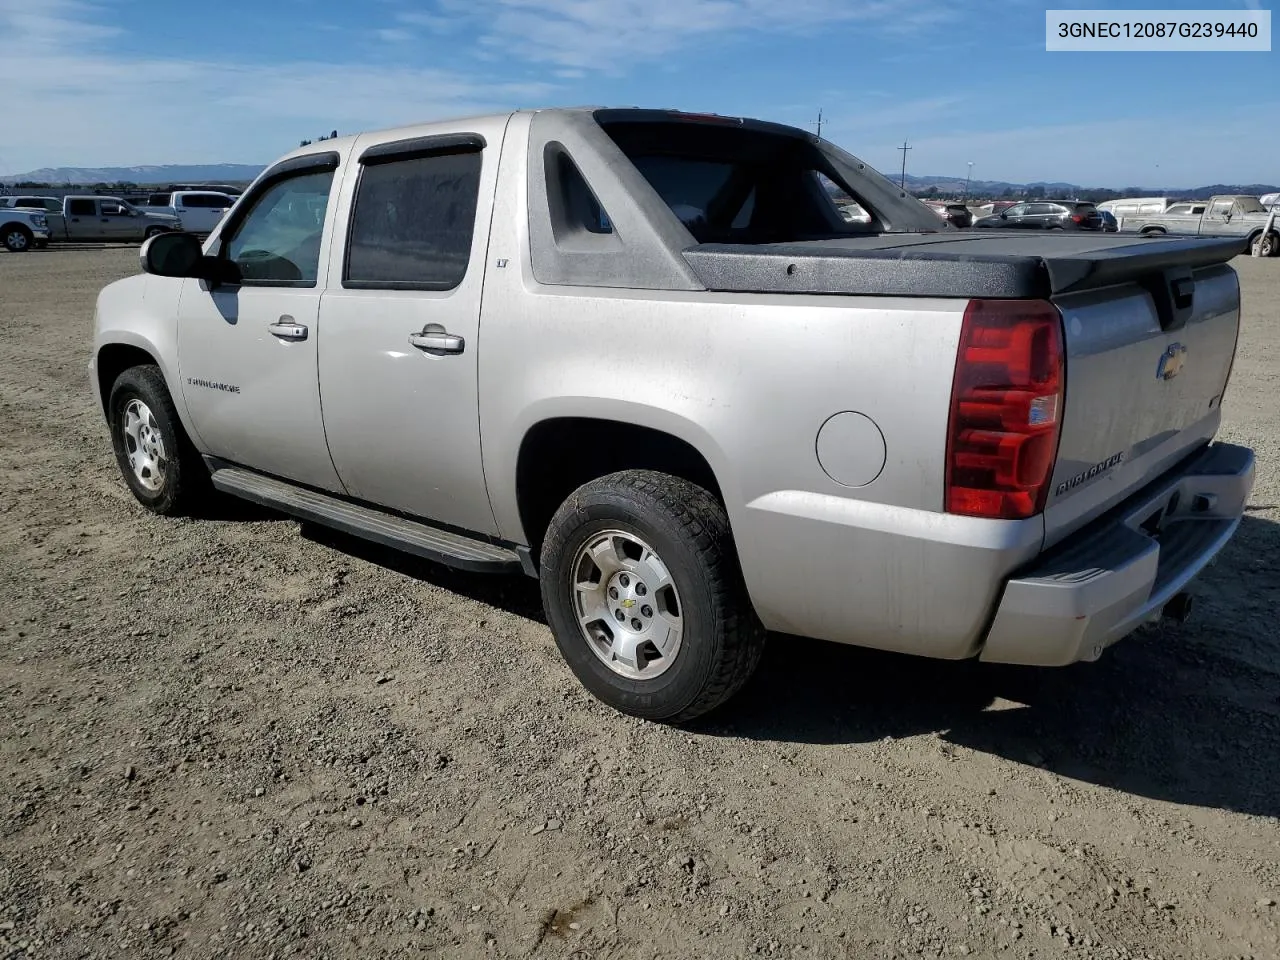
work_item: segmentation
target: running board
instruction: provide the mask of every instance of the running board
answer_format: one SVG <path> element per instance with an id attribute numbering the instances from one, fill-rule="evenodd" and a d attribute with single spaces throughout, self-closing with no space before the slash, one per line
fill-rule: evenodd
<path id="1" fill-rule="evenodd" d="M 372 508 L 353 504 L 335 497 L 236 467 L 222 466 L 212 470 L 212 485 L 221 492 L 283 512 L 292 516 L 459 569 L 476 572 L 501 573 L 520 571 L 526 566 L 516 549 L 500 546 L 410 520 Z"/>

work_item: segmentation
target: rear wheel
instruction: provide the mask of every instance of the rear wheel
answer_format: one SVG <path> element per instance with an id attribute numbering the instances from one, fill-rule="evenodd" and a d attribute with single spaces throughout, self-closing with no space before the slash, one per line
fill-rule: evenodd
<path id="1" fill-rule="evenodd" d="M 1166 231 L 1161 228 L 1153 228 L 1142 231 L 1142 236 L 1147 237 L 1158 237 L 1166 235 Z"/>
<path id="2" fill-rule="evenodd" d="M 683 479 L 650 471 L 630 470 L 600 478 L 577 489 L 553 516 L 541 552 L 541 586 L 545 610 L 558 646 L 571 670 L 593 695 L 618 711 L 647 719 L 675 723 L 691 720 L 722 704 L 741 688 L 758 664 L 766 637 L 747 596 L 724 507 L 706 490 Z"/>
<path id="3" fill-rule="evenodd" d="M 1270 233 L 1265 236 L 1260 236 L 1254 239 L 1251 245 L 1251 252 L 1254 257 L 1270 257 L 1280 255 L 1280 237 L 1275 233 Z"/>
<path id="4" fill-rule="evenodd" d="M 117 377 L 108 400 L 109 428 L 118 464 L 127 485 L 137 500 L 150 511 L 163 515 L 189 514 L 209 494 L 208 472 L 182 427 L 162 374 L 156 365 L 144 365 L 127 369 Z"/>
<path id="5" fill-rule="evenodd" d="M 27 227 L 21 224 L 12 224 L 4 228 L 3 235 L 3 243 L 6 249 L 12 252 L 25 252 L 31 249 L 33 242 L 33 235 Z"/>

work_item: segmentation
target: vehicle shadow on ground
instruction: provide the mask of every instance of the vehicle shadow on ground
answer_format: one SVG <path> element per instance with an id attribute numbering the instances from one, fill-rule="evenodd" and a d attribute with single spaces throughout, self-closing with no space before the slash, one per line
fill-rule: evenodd
<path id="1" fill-rule="evenodd" d="M 687 727 L 692 735 L 813 744 L 851 744 L 935 733 L 951 743 L 1083 781 L 1152 798 L 1280 817 L 1276 772 L 1280 767 L 1280 632 L 1272 613 L 1280 596 L 1280 525 L 1248 515 L 1217 563 L 1202 575 L 1194 590 L 1200 597 L 1195 617 L 1185 626 L 1148 628 L 1112 647 L 1099 662 L 1058 669 L 1039 669 L 923 659 L 774 634 L 755 677 L 728 705 Z M 303 535 L 327 547 L 539 623 L 545 623 L 537 582 L 527 577 L 467 574 L 307 523 Z"/>
<path id="2" fill-rule="evenodd" d="M 1199 597 L 1196 616 L 1184 626 L 1162 626 L 1141 631 L 1110 649 L 1099 662 L 1060 669 L 1015 668 L 978 663 L 933 661 L 787 637 L 774 637 L 755 677 L 733 701 L 695 726 L 703 734 L 800 743 L 854 743 L 931 733 L 957 745 L 1047 769 L 1067 777 L 1157 799 L 1280 817 L 1280 632 L 1273 615 L 1280 592 L 1280 525 L 1247 515 L 1235 539 L 1192 589 Z"/>
<path id="3" fill-rule="evenodd" d="M 385 569 L 438 587 L 542 624 L 546 623 L 537 581 L 520 573 L 508 576 L 470 573 L 461 571 L 346 534 L 310 523 L 302 523 L 301 533 L 307 539 Z"/>

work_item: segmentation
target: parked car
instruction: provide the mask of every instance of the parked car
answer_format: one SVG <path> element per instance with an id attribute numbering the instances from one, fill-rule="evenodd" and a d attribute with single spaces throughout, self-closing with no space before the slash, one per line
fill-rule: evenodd
<path id="1" fill-rule="evenodd" d="M 974 221 L 973 215 L 964 203 L 952 203 L 937 201 L 926 201 L 926 205 L 944 220 L 954 226 L 962 228 L 971 226 Z"/>
<path id="2" fill-rule="evenodd" d="M 1013 246 L 991 234 L 951 230 L 858 158 L 796 127 L 654 110 L 528 110 L 313 143 L 270 165 L 203 245 L 187 232 L 155 237 L 141 249 L 142 275 L 110 283 L 97 299 L 89 374 L 126 485 L 145 508 L 166 516 L 200 508 L 211 488 L 450 565 L 498 573 L 520 570 L 539 579 L 548 623 L 569 668 L 604 703 L 650 720 L 685 721 L 737 692 L 758 664 L 767 630 L 924 655 L 1050 666 L 1092 659 L 1143 623 L 1190 609 L 1183 589 L 1237 530 L 1253 481 L 1252 451 L 1212 440 L 1219 426 L 1241 316 L 1233 242 L 1094 235 L 1067 246 L 1039 233 Z M 871 215 L 870 224 L 847 223 L 819 182 L 820 170 Z"/>
<path id="3" fill-rule="evenodd" d="M 116 197 L 87 196 L 65 196 L 61 202 L 61 212 L 49 214 L 50 235 L 52 240 L 73 241 L 140 241 L 160 233 L 181 230 L 181 223 L 177 217 L 166 213 L 141 211 Z"/>
<path id="4" fill-rule="evenodd" d="M 42 248 L 48 245 L 50 235 L 47 215 L 37 209 L 18 207 L 0 206 L 0 242 L 9 252 L 25 252 L 35 248 Z"/>
<path id="5" fill-rule="evenodd" d="M 1105 232 L 1114 233 L 1119 231 L 1119 224 L 1117 219 L 1110 211 L 1099 210 L 1098 212 L 1102 222 L 1102 228 Z"/>
<path id="6" fill-rule="evenodd" d="M 993 228 L 1055 230 L 1078 230 L 1099 231 L 1103 230 L 1103 220 L 1094 204 L 1076 201 L 1030 201 L 1016 204 L 997 214 L 979 219 L 972 224 L 976 228 Z"/>
<path id="7" fill-rule="evenodd" d="M 235 202 L 234 198 L 222 193 L 206 191 L 176 191 L 168 193 L 151 194 L 145 212 L 171 214 L 180 220 L 183 230 L 200 235 L 208 235 Z"/>
<path id="8" fill-rule="evenodd" d="M 1108 201 L 1098 204 L 1099 210 L 1109 212 L 1118 219 L 1134 217 L 1154 216 L 1165 212 L 1172 203 L 1176 202 L 1174 198 L 1164 197 L 1141 197 L 1137 198 L 1122 198 Z"/>
<path id="9" fill-rule="evenodd" d="M 42 210 L 47 214 L 61 214 L 62 202 L 58 198 L 24 195 L 14 195 L 10 196 L 0 197 L 0 207 L 17 207 L 31 209 Z"/>
<path id="10" fill-rule="evenodd" d="M 1188 212 L 1168 212 L 1162 216 L 1143 219 L 1137 226 L 1137 232 L 1147 236 L 1165 235 L 1211 237 L 1236 237 L 1244 241 L 1245 248 L 1259 256 L 1280 256 L 1280 224 L 1274 224 L 1271 232 L 1265 233 L 1270 214 L 1257 197 L 1238 195 L 1213 196 L 1199 214 L 1193 212 L 1199 205 L 1189 205 Z"/>

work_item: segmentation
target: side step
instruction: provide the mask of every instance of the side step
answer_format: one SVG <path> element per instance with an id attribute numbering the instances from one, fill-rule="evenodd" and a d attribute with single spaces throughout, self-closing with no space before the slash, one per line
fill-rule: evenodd
<path id="1" fill-rule="evenodd" d="M 517 572 L 525 568 L 517 549 L 500 546 L 360 505 L 246 470 L 213 463 L 212 483 L 217 490 L 345 533 L 463 570 L 491 573 Z"/>

